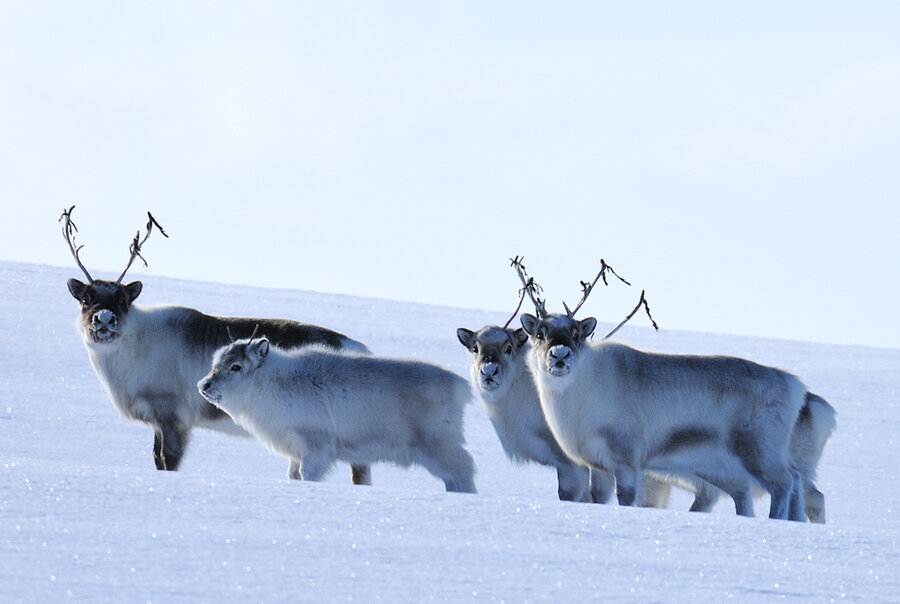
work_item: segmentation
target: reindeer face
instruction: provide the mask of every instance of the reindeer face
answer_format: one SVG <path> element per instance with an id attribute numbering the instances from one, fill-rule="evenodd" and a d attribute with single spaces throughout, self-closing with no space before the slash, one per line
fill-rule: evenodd
<path id="1" fill-rule="evenodd" d="M 538 366 L 552 376 L 561 377 L 568 375 L 576 364 L 586 344 L 586 340 L 593 332 L 597 323 L 596 319 L 590 318 L 579 321 L 569 316 L 556 314 L 540 319 L 524 313 L 521 318 L 524 329 L 531 338 Z"/>
<path id="2" fill-rule="evenodd" d="M 522 329 L 505 329 L 500 327 L 488 326 L 476 332 L 463 328 L 457 329 L 457 334 L 460 341 L 473 355 L 472 375 L 476 387 L 485 392 L 493 392 L 505 385 L 505 379 L 513 370 L 512 368 L 522 348 L 527 343 L 527 336 Z"/>
<path id="3" fill-rule="evenodd" d="M 268 355 L 270 342 L 265 338 L 254 340 L 239 340 L 218 350 L 214 356 L 211 372 L 198 383 L 199 393 L 210 402 L 226 411 L 233 410 L 234 403 L 240 399 L 241 395 L 252 387 L 252 375 L 262 364 Z"/>
<path id="4" fill-rule="evenodd" d="M 71 278 L 68 282 L 68 288 L 73 297 L 81 303 L 80 325 L 86 341 L 90 345 L 105 345 L 115 341 L 122 335 L 127 320 L 126 317 L 133 302 L 142 292 L 142 283 L 138 281 L 125 285 L 111 281 L 95 280 L 87 284 Z"/>

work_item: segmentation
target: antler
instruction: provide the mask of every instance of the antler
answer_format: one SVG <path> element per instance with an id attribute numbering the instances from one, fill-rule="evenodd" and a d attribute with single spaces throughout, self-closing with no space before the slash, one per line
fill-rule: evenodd
<path id="1" fill-rule="evenodd" d="M 645 290 L 642 290 L 641 296 L 637 304 L 630 314 L 625 317 L 613 330 L 606 335 L 603 339 L 609 339 L 636 314 L 642 305 L 644 306 L 646 313 L 650 320 L 655 330 L 659 332 L 659 327 L 651 315 L 650 308 L 645 296 Z"/>
<path id="2" fill-rule="evenodd" d="M 604 285 L 608 285 L 606 272 L 608 272 L 630 287 L 631 283 L 619 275 L 611 266 L 606 263 L 604 259 L 601 259 L 601 270 L 592 282 L 588 283 L 584 281 L 580 282 L 583 292 L 582 298 L 576 306 L 574 310 L 570 310 L 567 305 L 563 302 L 568 317 L 573 318 L 575 314 L 582 306 L 599 280 L 603 279 Z M 608 339 L 612 336 L 631 319 L 636 315 L 642 305 L 655 330 L 659 332 L 659 327 L 653 318 L 648 303 L 646 299 L 645 290 L 642 290 L 640 298 L 636 306 L 613 330 L 606 335 L 603 339 Z"/>
<path id="3" fill-rule="evenodd" d="M 608 270 L 611 273 L 621 281 L 627 285 L 632 284 L 617 274 L 612 267 L 607 264 L 601 257 L 601 269 L 593 281 L 589 283 L 584 281 L 579 282 L 582 288 L 583 294 L 582 298 L 576 306 L 574 310 L 569 309 L 565 302 L 562 302 L 568 317 L 572 318 L 585 302 L 596 284 L 602 278 L 604 285 L 609 285 L 606 274 Z"/>
<path id="4" fill-rule="evenodd" d="M 524 257 L 517 256 L 511 260 L 511 267 L 515 268 L 519 277 L 523 284 L 523 288 L 520 291 L 520 301 L 516 311 L 504 327 L 508 326 L 519 310 L 526 294 L 529 296 L 535 308 L 537 315 L 541 318 L 545 318 L 550 315 L 546 309 L 545 301 L 538 296 L 542 291 L 541 286 L 535 282 L 533 278 L 527 275 L 525 267 L 523 263 Z"/>
<path id="5" fill-rule="evenodd" d="M 64 209 L 58 221 L 63 222 L 62 233 L 67 242 L 79 268 L 81 269 L 90 283 L 95 282 L 80 259 L 79 253 L 83 246 L 76 246 L 75 243 L 74 233 L 78 231 L 77 227 L 71 218 L 71 214 L 75 207 L 75 204 L 67 210 Z"/>
<path id="6" fill-rule="evenodd" d="M 138 230 L 129 248 L 131 255 L 126 267 L 115 283 L 120 284 L 125 275 L 133 263 L 136 257 L 140 257 L 145 267 L 149 265 L 140 253 L 142 246 L 149 237 L 152 231 L 152 227 L 155 225 L 164 237 L 169 238 L 162 226 L 156 220 L 148 210 L 148 222 L 146 226 L 147 231 L 142 240 L 140 237 L 140 230 Z"/>
<path id="7" fill-rule="evenodd" d="M 503 326 L 503 329 L 506 329 L 517 315 L 519 312 L 524 301 L 526 293 L 526 288 L 522 288 L 520 291 L 519 301 L 517 306 L 514 312 Z"/>

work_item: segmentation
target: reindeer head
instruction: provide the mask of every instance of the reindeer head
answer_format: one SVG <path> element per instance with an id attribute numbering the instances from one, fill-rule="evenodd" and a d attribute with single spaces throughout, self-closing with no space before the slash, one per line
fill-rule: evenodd
<path id="1" fill-rule="evenodd" d="M 68 288 L 73 297 L 81 303 L 80 325 L 86 342 L 90 345 L 104 345 L 114 342 L 124 333 L 128 312 L 133 302 L 142 291 L 142 283 L 137 281 L 124 285 L 120 283 L 104 280 L 95 280 L 86 284 L 74 278 L 67 281 Z"/>
<path id="2" fill-rule="evenodd" d="M 568 375 L 576 365 L 589 337 L 593 334 L 598 321 L 592 317 L 582 320 L 577 320 L 572 315 L 553 314 L 540 318 L 527 314 L 522 314 L 521 321 L 524 329 L 531 338 L 535 357 L 538 362 L 538 367 L 553 376 L 560 377 Z"/>
<path id="3" fill-rule="evenodd" d="M 265 337 L 254 340 L 255 332 L 250 339 L 238 340 L 219 349 L 214 356 L 210 373 L 197 383 L 201 396 L 230 414 L 240 411 L 237 407 L 245 394 L 254 388 L 252 376 L 264 363 L 270 351 L 270 341 Z"/>
<path id="4" fill-rule="evenodd" d="M 510 382 L 505 378 L 514 376 L 514 364 L 527 343 L 528 338 L 523 329 L 513 329 L 495 326 L 487 326 L 476 332 L 463 328 L 456 330 L 460 343 L 472 354 L 472 374 L 473 382 L 480 391 L 497 394 L 500 389 L 508 388 Z"/>
<path id="5" fill-rule="evenodd" d="M 93 279 L 81 261 L 79 254 L 82 247 L 75 244 L 74 233 L 78 230 L 71 218 L 74 206 L 63 212 L 60 220 L 63 224 L 62 231 L 78 266 L 87 277 L 87 284 L 74 278 L 67 281 L 68 291 L 81 305 L 80 326 L 87 345 L 105 345 L 116 341 L 124 332 L 127 316 L 132 304 L 142 291 L 142 283 L 138 280 L 123 286 L 122 281 L 136 257 L 142 257 L 140 253 L 141 247 L 148 238 L 154 224 L 165 237 L 169 237 L 148 211 L 147 233 L 142 240 L 138 231 L 130 247 L 131 257 L 125 269 L 116 281 Z"/>
<path id="6" fill-rule="evenodd" d="M 572 311 L 564 301 L 565 314 L 551 314 L 547 312 L 544 301 L 531 295 L 538 316 L 523 314 L 521 319 L 524 330 L 532 339 L 535 358 L 538 362 L 538 368 L 556 377 L 562 377 L 570 374 L 578 361 L 589 337 L 593 334 L 598 321 L 592 317 L 582 320 L 576 320 L 575 315 L 585 302 L 595 286 L 602 279 L 604 285 L 608 285 L 607 273 L 611 273 L 624 284 L 631 286 L 629 282 L 617 274 L 602 258 L 601 269 L 592 282 L 581 281 L 582 297 Z M 658 327 L 651 314 L 643 291 L 636 307 L 617 327 L 603 338 L 609 338 L 637 313 L 639 309 L 643 306 L 657 331 Z M 518 255 L 512 263 L 529 293 L 533 289 L 539 291 L 539 287 L 527 276 Z"/>

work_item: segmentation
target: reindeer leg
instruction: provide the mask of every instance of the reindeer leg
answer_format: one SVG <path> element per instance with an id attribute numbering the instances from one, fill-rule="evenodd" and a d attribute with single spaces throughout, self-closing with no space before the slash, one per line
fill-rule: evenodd
<path id="1" fill-rule="evenodd" d="M 334 462 L 334 458 L 327 451 L 317 449 L 313 450 L 308 450 L 304 455 L 300 463 L 299 472 L 302 480 L 317 482 L 323 480 L 331 468 Z"/>
<path id="2" fill-rule="evenodd" d="M 476 493 L 476 489 L 474 481 L 475 468 L 473 459 L 461 444 L 452 441 L 446 442 L 434 442 L 425 447 L 414 447 L 415 461 L 421 465 L 433 475 L 444 481 L 446 490 L 450 492 Z"/>
<path id="3" fill-rule="evenodd" d="M 805 497 L 805 488 L 803 479 L 798 471 L 794 470 L 791 472 L 793 479 L 793 486 L 791 494 L 789 520 L 803 522 L 807 521 Z"/>
<path id="4" fill-rule="evenodd" d="M 644 493 L 638 504 L 642 507 L 665 509 L 668 505 L 671 493 L 671 484 L 645 473 L 643 480 L 644 484 Z"/>
<path id="5" fill-rule="evenodd" d="M 616 490 L 615 475 L 611 472 L 603 468 L 596 467 L 590 469 L 590 490 L 593 503 L 601 503 L 605 504 L 609 501 Z"/>
<path id="6" fill-rule="evenodd" d="M 558 496 L 560 500 L 567 501 L 590 502 L 589 485 L 590 487 L 590 475 L 587 469 L 570 462 L 568 464 L 562 463 L 557 466 L 558 484 Z"/>
<path id="7" fill-rule="evenodd" d="M 158 428 L 154 428 L 154 435 L 153 450 L 152 452 L 155 465 L 157 470 L 166 470 L 165 457 L 163 453 L 163 436 L 161 430 Z"/>
<path id="8" fill-rule="evenodd" d="M 811 481 L 806 481 L 805 486 L 805 495 L 806 513 L 810 522 L 815 523 L 825 523 L 825 502 L 824 495 L 815 486 Z"/>
<path id="9" fill-rule="evenodd" d="M 356 485 L 372 485 L 370 466 L 366 465 L 351 465 L 351 475 L 352 483 Z"/>
<path id="10" fill-rule="evenodd" d="M 701 479 L 698 483 L 694 501 L 689 511 L 704 512 L 710 512 L 717 502 L 721 495 L 721 491 L 710 483 Z M 749 515 L 752 516 L 752 510 Z M 746 513 L 740 515 L 747 515 Z"/>
<path id="11" fill-rule="evenodd" d="M 619 506 L 633 506 L 639 503 L 642 497 L 643 475 L 639 470 L 623 464 L 617 464 L 615 471 L 615 475 L 617 483 L 617 493 Z"/>
<path id="12" fill-rule="evenodd" d="M 173 422 L 160 422 L 154 429 L 154 438 L 153 455 L 157 470 L 177 471 L 185 451 L 189 437 L 189 429 L 183 429 Z"/>
<path id="13" fill-rule="evenodd" d="M 298 458 L 294 458 L 290 458 L 290 463 L 288 471 L 288 478 L 295 480 L 301 480 L 300 467 L 302 461 Z"/>

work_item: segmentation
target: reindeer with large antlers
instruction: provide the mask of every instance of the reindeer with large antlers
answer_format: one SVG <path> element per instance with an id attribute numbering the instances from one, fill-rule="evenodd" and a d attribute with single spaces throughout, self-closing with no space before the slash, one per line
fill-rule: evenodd
<path id="1" fill-rule="evenodd" d="M 75 241 L 76 226 L 72 219 L 73 205 L 60 216 L 63 235 L 77 264 L 87 279 L 86 283 L 73 278 L 68 281 L 69 292 L 82 305 L 77 327 L 83 336 L 91 363 L 116 408 L 126 417 L 148 424 L 155 431 L 152 452 L 157 470 L 176 470 L 182 460 L 192 429 L 197 426 L 247 436 L 223 411 L 200 396 L 195 385 L 207 372 L 215 351 L 235 338 L 247 337 L 257 328 L 274 343 L 287 349 L 313 343 L 331 347 L 369 353 L 364 345 L 337 332 L 316 326 L 288 320 L 209 316 L 194 309 L 182 307 L 140 308 L 133 304 L 144 288 L 140 281 L 123 284 L 123 279 L 137 257 L 146 263 L 141 252 L 154 227 L 167 237 L 165 232 L 149 212 L 144 238 L 137 233 L 130 246 L 130 257 L 124 271 L 115 281 L 94 279 L 80 260 L 81 248 Z M 352 466 L 353 483 L 371 484 L 368 465 Z"/>
<path id="2" fill-rule="evenodd" d="M 823 447 L 834 426 L 834 410 L 821 397 L 811 394 L 798 378 L 786 372 L 738 358 L 718 356 L 671 355 L 644 352 L 605 339 L 595 344 L 588 341 L 598 324 L 595 318 L 576 320 L 575 314 L 582 306 L 594 285 L 583 284 L 583 296 L 574 311 L 565 306 L 566 314 L 550 314 L 536 304 L 538 316 L 522 314 L 521 323 L 534 344 L 528 360 L 539 392 L 540 405 L 552 433 L 568 456 L 589 468 L 612 468 L 616 476 L 619 504 L 632 506 L 641 500 L 645 471 L 708 482 L 732 496 L 738 514 L 753 516 L 752 486 L 759 485 L 771 495 L 770 518 L 824 521 L 821 496 L 811 481 Z M 650 313 L 643 294 L 641 304 Z"/>

